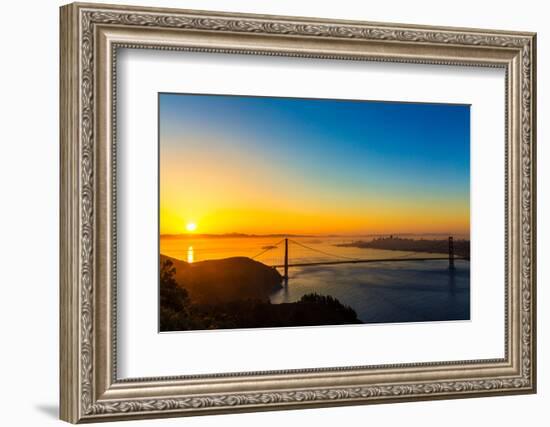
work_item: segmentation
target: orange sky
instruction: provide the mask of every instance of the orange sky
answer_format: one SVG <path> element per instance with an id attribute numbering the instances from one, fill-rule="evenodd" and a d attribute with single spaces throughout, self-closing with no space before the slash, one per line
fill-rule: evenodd
<path id="1" fill-rule="evenodd" d="M 229 233 L 270 234 L 287 233 L 291 234 L 362 233 L 441 233 L 452 232 L 466 235 L 469 231 L 469 205 L 450 197 L 446 198 L 414 193 L 404 194 L 399 199 L 365 185 L 349 190 L 311 185 L 295 174 L 277 174 L 276 167 L 265 164 L 259 164 L 243 155 L 233 158 L 212 153 L 195 153 L 191 163 L 184 149 L 161 155 L 160 224 L 160 234 L 172 234 L 187 233 L 186 224 L 193 223 L 197 225 L 196 233 Z"/>
<path id="2" fill-rule="evenodd" d="M 197 224 L 195 233 L 304 234 L 355 234 L 438 233 L 469 234 L 469 109 L 463 106 L 388 103 L 319 101 L 248 97 L 200 96 L 169 94 L 160 96 L 160 234 L 184 234 L 189 223 Z"/>

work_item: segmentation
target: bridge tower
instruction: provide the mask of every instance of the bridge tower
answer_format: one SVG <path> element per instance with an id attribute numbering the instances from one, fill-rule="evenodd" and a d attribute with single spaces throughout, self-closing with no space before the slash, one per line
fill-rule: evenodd
<path id="1" fill-rule="evenodd" d="M 455 266 L 454 265 L 454 248 L 453 237 L 449 235 L 448 242 L 449 262 L 449 268 L 450 270 L 454 270 Z"/>
<path id="2" fill-rule="evenodd" d="M 287 284 L 288 280 L 288 238 L 285 238 L 284 241 L 285 245 L 284 260 L 284 276 L 285 284 Z"/>

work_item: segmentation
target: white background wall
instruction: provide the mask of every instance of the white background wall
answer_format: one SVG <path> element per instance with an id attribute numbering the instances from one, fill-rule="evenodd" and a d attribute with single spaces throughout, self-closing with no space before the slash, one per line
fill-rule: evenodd
<path id="1" fill-rule="evenodd" d="M 0 378 L 1 424 L 6 425 L 44 426 L 57 424 L 58 380 L 58 74 L 58 6 L 63 4 L 56 0 L 28 1 L 2 3 L 0 87 L 0 314 L 1 335 Z M 534 31 L 538 32 L 538 132 L 539 244 L 538 299 L 539 303 L 538 340 L 539 362 L 539 393 L 535 395 L 290 411 L 131 422 L 123 425 L 163 425 L 212 426 L 228 425 L 251 426 L 367 424 L 397 426 L 403 423 L 414 426 L 478 426 L 547 425 L 550 400 L 549 354 L 550 294 L 548 290 L 550 245 L 542 236 L 550 236 L 550 197 L 547 189 L 550 179 L 550 151 L 546 142 L 550 130 L 544 118 L 550 116 L 550 93 L 546 76 L 550 74 L 550 34 L 544 2 L 532 0 L 514 1 L 482 1 L 463 0 L 459 2 L 390 0 L 379 2 L 341 0 L 328 2 L 297 0 L 248 1 L 244 0 L 181 0 L 145 1 L 133 0 L 133 4 L 303 16 Z"/>

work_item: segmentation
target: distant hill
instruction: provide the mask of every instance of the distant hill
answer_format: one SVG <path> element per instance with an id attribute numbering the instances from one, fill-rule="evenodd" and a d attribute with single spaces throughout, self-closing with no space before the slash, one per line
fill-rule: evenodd
<path id="1" fill-rule="evenodd" d="M 336 244 L 335 246 L 344 247 L 369 248 L 412 252 L 435 253 L 448 254 L 449 244 L 447 239 L 415 239 L 395 237 L 376 238 L 370 241 L 356 241 L 349 243 Z M 454 254 L 460 257 L 470 259 L 470 240 L 453 240 Z"/>
<path id="2" fill-rule="evenodd" d="M 180 234 L 161 234 L 160 237 L 164 239 L 196 238 L 268 238 L 272 237 L 277 238 L 282 238 L 289 237 L 287 238 L 308 237 L 313 237 L 315 236 L 304 234 L 257 234 L 235 233 L 210 234 L 208 233 L 182 233 Z"/>

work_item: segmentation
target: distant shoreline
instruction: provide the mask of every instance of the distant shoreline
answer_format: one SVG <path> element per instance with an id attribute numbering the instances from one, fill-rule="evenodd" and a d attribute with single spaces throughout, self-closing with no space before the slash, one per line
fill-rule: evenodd
<path id="1" fill-rule="evenodd" d="M 166 239 L 191 238 L 265 238 L 276 237 L 280 238 L 291 237 L 295 238 L 300 237 L 317 237 L 313 235 L 293 234 L 257 234 L 235 233 L 214 234 L 204 233 L 182 233 L 180 234 L 160 234 L 160 237 Z"/>
<path id="2" fill-rule="evenodd" d="M 348 243 L 335 244 L 334 246 L 341 247 L 367 248 L 374 249 L 397 251 L 428 253 L 448 253 L 449 249 L 449 243 L 448 239 L 413 239 L 390 236 L 391 237 L 379 238 L 369 241 L 355 241 Z M 470 257 L 470 241 L 465 239 L 453 239 L 453 247 L 455 255 L 469 259 Z"/>

